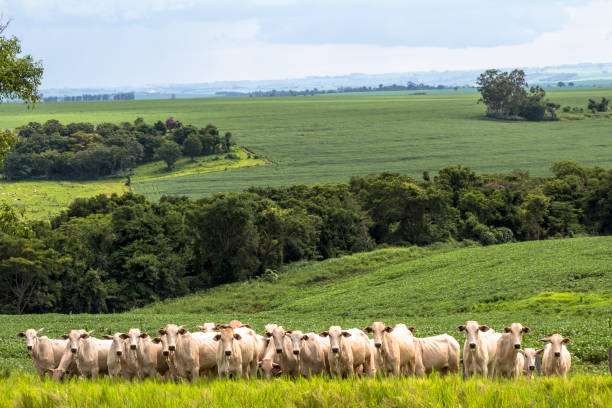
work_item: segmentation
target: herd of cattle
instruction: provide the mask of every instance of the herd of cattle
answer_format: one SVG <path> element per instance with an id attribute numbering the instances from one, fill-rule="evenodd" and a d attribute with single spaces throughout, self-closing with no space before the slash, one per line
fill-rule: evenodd
<path id="1" fill-rule="evenodd" d="M 399 323 L 394 327 L 387 326 L 382 322 L 375 322 L 363 330 L 355 329 L 344 330 L 339 326 L 332 326 L 326 331 L 319 334 L 287 330 L 274 324 L 265 325 L 265 337 L 258 334 L 248 326 L 235 319 L 227 325 L 208 323 L 198 327 L 199 331 L 192 333 L 179 326 L 171 324 L 157 330 L 158 337 L 153 338 L 136 328 L 97 340 L 84 330 L 73 330 L 57 339 L 39 336 L 42 330 L 29 329 L 16 335 L 26 339 L 26 347 L 42 380 L 48 375 L 57 380 L 74 376 L 93 378 L 103 374 L 126 379 L 162 378 L 175 381 L 181 379 L 191 381 L 201 376 L 254 378 L 260 369 L 262 378 L 284 375 L 294 378 L 299 376 L 328 375 L 335 377 L 390 375 L 415 375 L 419 377 L 434 371 L 444 374 L 460 372 L 460 345 L 454 338 L 447 334 L 423 338 L 413 337 L 414 328 Z M 469 321 L 456 328 L 466 334 L 463 352 L 464 373 L 468 376 L 475 375 L 512 378 L 522 375 L 531 377 L 535 369 L 536 355 L 542 353 L 542 372 L 548 376 L 566 376 L 570 369 L 571 359 L 565 344 L 571 341 L 558 334 L 539 340 L 547 343 L 544 349 L 521 348 L 522 336 L 531 330 L 516 322 L 499 333 L 475 321 Z M 373 334 L 371 340 L 366 333 Z"/>

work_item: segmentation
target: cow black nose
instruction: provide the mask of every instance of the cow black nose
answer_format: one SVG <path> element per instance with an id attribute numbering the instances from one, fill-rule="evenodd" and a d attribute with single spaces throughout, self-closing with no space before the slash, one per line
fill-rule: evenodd
<path id="1" fill-rule="evenodd" d="M 169 355 L 169 351 L 165 350 L 162 352 L 164 356 L 168 356 Z"/>
<path id="2" fill-rule="evenodd" d="M 74 353 L 78 352 L 77 351 L 77 349 L 75 348 L 71 348 L 71 352 Z"/>
<path id="3" fill-rule="evenodd" d="M 561 353 L 559 352 L 555 352 L 554 355 L 556 357 L 560 357 Z"/>
<path id="4" fill-rule="evenodd" d="M 298 350 L 293 350 L 293 354 L 295 355 L 299 355 L 300 351 Z"/>
<path id="5" fill-rule="evenodd" d="M 339 349 L 337 348 L 332 348 L 332 352 L 334 353 L 338 353 Z"/>
<path id="6" fill-rule="evenodd" d="M 122 351 L 118 351 L 116 352 L 117 356 L 121 356 L 122 355 Z"/>
<path id="7" fill-rule="evenodd" d="M 530 368 L 528 369 L 532 371 L 535 370 L 535 366 L 531 365 L 527 368 Z"/>
<path id="8" fill-rule="evenodd" d="M 379 348 L 383 345 L 380 343 L 375 343 L 375 347 L 378 348 Z"/>
<path id="9" fill-rule="evenodd" d="M 470 343 L 469 346 L 471 349 L 475 349 L 476 348 L 476 344 L 474 343 Z"/>
<path id="10" fill-rule="evenodd" d="M 514 347 L 516 349 L 520 349 L 521 347 L 521 345 L 519 344 L 515 344 Z"/>
<path id="11" fill-rule="evenodd" d="M 173 345 L 171 346 L 170 346 L 167 348 L 171 351 L 175 351 L 176 347 Z"/>
<path id="12" fill-rule="evenodd" d="M 136 345 L 132 344 L 131 346 L 130 344 L 130 348 L 133 350 L 136 350 Z"/>
<path id="13" fill-rule="evenodd" d="M 232 351 L 230 350 L 226 350 L 225 353 L 225 355 L 230 356 L 232 353 Z"/>
<path id="14" fill-rule="evenodd" d="M 28 351 L 29 350 L 32 350 L 33 347 L 31 346 L 27 346 Z"/>
<path id="15" fill-rule="evenodd" d="M 278 353 L 282 353 L 282 349 L 281 348 L 277 348 L 276 351 Z"/>

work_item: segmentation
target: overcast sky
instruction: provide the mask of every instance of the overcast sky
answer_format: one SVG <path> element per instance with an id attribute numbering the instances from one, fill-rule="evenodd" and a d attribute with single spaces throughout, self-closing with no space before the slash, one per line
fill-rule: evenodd
<path id="1" fill-rule="evenodd" d="M 226 1 L 156 0 L 0 0 L 0 6 L 5 18 L 12 19 L 8 32 L 20 37 L 24 51 L 44 61 L 45 73 L 43 87 L 109 87 L 134 85 L 205 82 L 228 80 L 294 78 L 315 75 L 340 75 L 352 73 L 381 73 L 432 70 L 482 69 L 491 67 L 540 66 L 586 62 L 612 62 L 612 1 L 548 0 L 477 1 L 465 0 L 308 0 L 232 0 Z"/>

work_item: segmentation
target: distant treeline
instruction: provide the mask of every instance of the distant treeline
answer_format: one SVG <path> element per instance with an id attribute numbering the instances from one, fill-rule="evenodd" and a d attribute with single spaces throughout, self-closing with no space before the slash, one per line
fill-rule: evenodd
<path id="1" fill-rule="evenodd" d="M 49 96 L 43 98 L 43 102 L 77 102 L 100 101 L 108 101 L 112 100 L 116 101 L 121 100 L 135 100 L 135 92 L 124 92 L 126 93 L 104 94 L 85 94 L 78 96 Z"/>
<path id="2" fill-rule="evenodd" d="M 42 222 L 0 235 L 0 313 L 83 312 L 99 313 L 125 310 L 162 299 L 179 296 L 225 283 L 271 275 L 283 264 L 301 260 L 330 258 L 385 246 L 422 245 L 450 241 L 477 242 L 484 245 L 518 241 L 612 233 L 612 170 L 583 167 L 573 161 L 561 161 L 551 167 L 553 177 L 531 177 L 527 172 L 517 171 L 507 174 L 476 174 L 466 167 L 456 166 L 441 169 L 434 178 L 426 172 L 421 180 L 395 173 L 354 177 L 347 183 L 308 186 L 272 187 L 253 187 L 243 192 L 218 194 L 194 201 L 183 197 L 164 197 L 158 202 L 149 202 L 142 196 L 129 193 L 119 196 L 78 199 L 49 223 Z"/>
<path id="3" fill-rule="evenodd" d="M 157 160 L 164 160 L 169 168 L 183 155 L 191 157 L 224 153 L 228 153 L 234 143 L 231 132 L 221 136 L 218 129 L 211 124 L 199 129 L 190 125 L 185 126 L 179 121 L 169 118 L 164 122 L 160 120 L 153 124 L 146 124 L 142 118 L 137 118 L 133 123 L 125 122 L 119 124 L 102 123 L 95 126 L 90 123 L 70 123 L 65 125 L 56 120 L 49 120 L 43 124 L 32 122 L 16 129 L 18 141 L 11 148 L 4 161 L 4 166 L 1 170 L 7 180 L 35 178 L 64 179 L 91 179 L 121 173 L 128 173 L 137 165 Z"/>
<path id="4" fill-rule="evenodd" d="M 349 92 L 369 92 L 392 91 L 421 90 L 434 90 L 451 89 L 458 90 L 459 86 L 429 85 L 420 83 L 418 84 L 410 81 L 405 85 L 397 85 L 399 84 L 385 85 L 381 84 L 377 87 L 370 87 L 366 86 L 358 87 L 340 87 L 336 89 L 320 90 L 316 88 L 303 90 L 278 90 L 246 92 L 234 92 L 230 91 L 216 92 L 216 95 L 223 96 L 237 96 L 262 97 L 285 96 L 310 96 L 318 94 L 351 93 Z"/>

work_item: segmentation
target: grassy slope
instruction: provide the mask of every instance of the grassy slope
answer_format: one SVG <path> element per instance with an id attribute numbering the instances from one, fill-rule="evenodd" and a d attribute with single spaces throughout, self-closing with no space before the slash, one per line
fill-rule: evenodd
<path id="1" fill-rule="evenodd" d="M 49 336 L 55 336 L 72 327 L 84 327 L 95 330 L 98 335 L 138 327 L 151 333 L 168 322 L 176 322 L 192 330 L 205 321 L 225 322 L 235 317 L 250 323 L 261 332 L 265 323 L 276 322 L 288 328 L 300 328 L 305 331 L 320 331 L 332 324 L 340 324 L 345 327 L 364 327 L 374 320 L 382 320 L 390 324 L 404 322 L 417 327 L 416 335 L 421 336 L 447 332 L 461 339 L 454 327 L 469 319 L 476 319 L 498 330 L 515 320 L 531 327 L 533 333 L 524 337 L 526 346 L 539 346 L 537 339 L 559 331 L 572 339 L 569 349 L 577 360 L 603 361 L 612 333 L 612 270 L 612 237 L 602 237 L 531 242 L 453 250 L 446 248 L 436 250 L 419 248 L 387 249 L 315 263 L 304 263 L 291 266 L 274 281 L 259 280 L 223 286 L 195 295 L 159 303 L 121 315 L 54 315 L 0 316 L 0 353 L 6 366 L 30 368 L 23 345 L 13 334 L 28 327 L 44 327 Z"/>
<path id="2" fill-rule="evenodd" d="M 478 96 L 467 94 L 441 95 L 329 95 L 310 97 L 261 98 L 242 98 L 41 104 L 31 113 L 18 104 L 0 104 L 0 119 L 5 127 L 13 127 L 31 121 L 44 121 L 52 117 L 64 121 L 132 121 L 139 115 L 149 122 L 170 116 L 200 126 L 211 123 L 232 132 L 240 143 L 265 156 L 277 165 L 185 176 L 180 178 L 143 182 L 135 188 L 153 198 L 170 193 L 183 194 L 195 197 L 219 191 L 237 191 L 253 185 L 307 184 L 344 181 L 353 175 L 390 170 L 420 176 L 423 170 L 437 170 L 442 167 L 458 163 L 471 166 L 478 171 L 499 172 L 522 168 L 538 175 L 547 174 L 551 161 L 565 159 L 579 160 L 583 165 L 612 167 L 612 143 L 610 139 L 610 119 L 584 120 L 536 123 L 491 121 L 483 118 L 483 106 L 476 104 Z M 608 88 L 549 92 L 549 98 L 563 105 L 585 106 L 588 98 L 611 97 L 612 90 Z"/>

